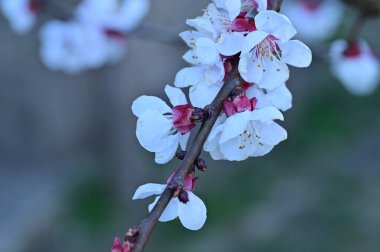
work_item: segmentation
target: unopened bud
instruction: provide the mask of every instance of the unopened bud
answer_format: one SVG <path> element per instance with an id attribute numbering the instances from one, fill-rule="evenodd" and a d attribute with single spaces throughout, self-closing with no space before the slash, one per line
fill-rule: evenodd
<path id="1" fill-rule="evenodd" d="M 180 151 L 178 152 L 177 152 L 175 156 L 176 156 L 177 159 L 182 160 L 183 160 L 187 152 L 188 151 Z"/>
<path id="2" fill-rule="evenodd" d="M 178 196 L 179 201 L 185 204 L 189 201 L 188 193 L 184 190 L 181 190 L 181 191 Z"/>
<path id="3" fill-rule="evenodd" d="M 206 115 L 204 110 L 201 108 L 195 107 L 194 106 L 193 111 L 191 115 L 191 118 L 196 122 L 204 122 L 204 121 L 207 117 L 207 115 Z"/>
<path id="4" fill-rule="evenodd" d="M 140 231 L 139 227 L 135 226 L 135 227 L 130 228 L 127 232 L 125 236 L 125 241 L 129 242 L 130 244 L 134 244 L 136 241 Z"/>
<path id="5" fill-rule="evenodd" d="M 196 161 L 196 166 L 198 169 L 199 170 L 203 172 L 207 170 L 207 165 L 205 160 L 201 158 L 198 158 Z"/>

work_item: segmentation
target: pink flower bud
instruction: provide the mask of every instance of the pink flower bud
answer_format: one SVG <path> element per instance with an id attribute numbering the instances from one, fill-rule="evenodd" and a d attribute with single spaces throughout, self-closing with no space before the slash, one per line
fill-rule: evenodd
<path id="1" fill-rule="evenodd" d="M 232 101 L 228 99 L 224 100 L 223 103 L 223 110 L 224 112 L 227 116 L 228 117 L 236 113 L 240 113 L 248 110 L 252 112 L 255 108 L 257 103 L 257 99 L 255 97 L 251 99 L 248 99 L 248 97 L 244 95 L 239 95 L 241 96 L 234 97 Z"/>
<path id="2" fill-rule="evenodd" d="M 174 126 L 182 135 L 187 133 L 191 131 L 195 126 L 195 122 L 192 118 L 191 116 L 194 110 L 189 104 L 185 104 L 187 105 L 179 105 L 174 107 L 173 110 L 173 124 Z"/>
<path id="3" fill-rule="evenodd" d="M 117 236 L 116 238 L 115 236 L 114 241 L 111 251 L 112 252 L 130 252 L 130 250 L 126 243 L 122 244 L 120 239 Z"/>

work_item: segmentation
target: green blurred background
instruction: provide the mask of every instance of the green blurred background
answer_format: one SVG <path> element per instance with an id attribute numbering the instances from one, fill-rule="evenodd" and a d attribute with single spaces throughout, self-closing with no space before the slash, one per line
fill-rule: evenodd
<path id="1" fill-rule="evenodd" d="M 130 110 L 131 102 L 141 94 L 157 95 L 165 99 L 163 89 L 165 83 L 172 83 L 176 72 L 187 64 L 180 57 L 187 50 L 176 34 L 187 29 L 184 19 L 199 16 L 209 1 L 204 0 L 161 0 L 152 2 L 151 11 L 144 23 L 145 29 L 135 37 L 131 36 L 126 57 L 118 64 L 72 76 L 49 71 L 39 62 L 37 29 L 25 36 L 13 34 L 4 18 L 0 17 L 0 251 L 25 252 L 45 252 L 110 251 L 114 236 L 122 236 L 128 227 L 144 217 L 151 199 L 134 202 L 130 200 L 137 186 L 148 182 L 163 183 L 179 162 L 175 160 L 166 165 L 155 165 L 153 155 L 139 146 L 135 136 L 135 119 Z M 315 61 L 309 69 L 292 69 L 288 85 L 294 96 L 293 109 L 286 113 L 283 125 L 288 131 L 289 138 L 274 149 L 269 155 L 240 162 L 211 161 L 207 154 L 202 154 L 208 161 L 208 171 L 201 175 L 195 191 L 207 204 L 208 218 L 204 227 L 198 232 L 187 231 L 176 221 L 158 225 L 145 251 L 242 251 L 327 252 L 380 251 L 380 90 L 367 97 L 356 97 L 349 94 L 338 81 L 331 76 L 328 65 L 323 59 L 327 53 L 326 45 L 317 44 Z M 380 20 L 371 20 L 365 26 L 362 34 L 372 46 L 380 48 Z M 337 36 L 345 36 L 355 13 L 348 11 Z"/>

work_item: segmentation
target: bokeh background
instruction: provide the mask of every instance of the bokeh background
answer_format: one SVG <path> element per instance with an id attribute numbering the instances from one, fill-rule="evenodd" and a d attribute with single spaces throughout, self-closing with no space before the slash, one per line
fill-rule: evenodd
<path id="1" fill-rule="evenodd" d="M 185 19 L 199 16 L 209 0 L 152 0 L 150 13 L 143 24 L 145 30 L 131 37 L 128 44 L 128 53 L 121 63 L 71 76 L 47 70 L 39 61 L 37 29 L 24 36 L 18 36 L 11 31 L 5 19 L 0 16 L 0 251 L 25 252 L 45 252 L 110 251 L 114 236 L 122 236 L 127 229 L 145 216 L 150 199 L 132 202 L 132 195 L 139 185 L 149 182 L 163 183 L 179 162 L 175 160 L 166 165 L 155 165 L 153 155 L 141 148 L 135 136 L 135 119 L 130 108 L 132 101 L 141 94 L 149 94 L 164 97 L 163 87 L 167 83 L 172 83 L 176 72 L 187 64 L 180 57 L 187 50 L 176 34 L 186 29 Z M 207 203 L 208 218 L 204 228 L 197 232 L 187 231 L 176 221 L 158 225 L 145 251 L 242 251 L 327 252 L 380 251 L 380 90 L 367 97 L 352 96 L 331 75 L 324 59 L 327 53 L 326 45 L 318 44 L 314 62 L 309 69 L 292 69 L 288 85 L 294 96 L 293 109 L 285 113 L 286 121 L 282 124 L 288 131 L 289 139 L 278 146 L 269 155 L 240 162 L 213 161 L 204 153 L 209 169 L 200 179 L 195 192 Z M 380 48 L 380 21 L 375 19 L 366 24 L 362 33 L 373 46 Z M 355 12 L 349 10 L 336 36 L 346 35 Z"/>

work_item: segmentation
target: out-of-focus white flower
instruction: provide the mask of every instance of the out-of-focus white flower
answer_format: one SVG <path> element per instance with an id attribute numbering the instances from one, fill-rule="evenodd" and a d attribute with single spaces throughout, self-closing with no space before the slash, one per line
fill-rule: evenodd
<path id="1" fill-rule="evenodd" d="M 298 67 L 306 67 L 310 65 L 312 58 L 311 50 L 304 44 L 297 40 L 289 40 L 297 33 L 290 21 L 287 17 L 274 11 L 269 10 L 265 10 L 258 13 L 254 19 L 257 30 L 250 33 L 244 38 L 244 45 L 240 56 L 239 69 L 240 74 L 245 81 L 252 83 L 256 83 L 259 87 L 267 89 L 272 89 L 277 87 L 286 81 L 289 77 L 289 70 L 286 63 Z"/>
<path id="2" fill-rule="evenodd" d="M 243 95 L 234 98 L 233 100 L 224 100 L 224 113 L 219 117 L 210 134 L 204 146 L 204 150 L 209 152 L 213 159 L 217 160 L 222 159 L 233 161 L 239 161 L 247 159 L 249 157 L 265 155 L 272 150 L 275 145 L 287 138 L 287 133 L 283 128 L 273 121 L 277 119 L 283 120 L 283 116 L 279 110 L 272 106 L 260 108 L 256 108 L 257 99 L 253 98 L 249 99 L 247 96 Z"/>
<path id="3" fill-rule="evenodd" d="M 33 26 L 36 20 L 36 16 L 40 6 L 40 0 L 0 0 L 0 6 L 2 11 L 9 21 L 12 29 L 19 34 L 23 34 L 29 31 Z"/>
<path id="4" fill-rule="evenodd" d="M 83 0 L 76 10 L 76 18 L 80 21 L 94 26 L 103 31 L 110 30 L 117 31 L 121 33 L 128 33 L 138 26 L 149 10 L 149 0 L 109 0 L 105 1 L 93 0 Z"/>
<path id="5" fill-rule="evenodd" d="M 329 38 L 335 31 L 340 22 L 344 10 L 343 6 L 339 1 L 333 0 L 319 0 L 315 1 L 305 0 L 296 0 L 294 1 L 285 1 L 282 7 L 282 11 L 292 20 L 297 30 L 300 37 L 312 43 L 314 43 Z"/>
<path id="6" fill-rule="evenodd" d="M 178 217 L 183 226 L 188 229 L 193 230 L 198 230 L 203 227 L 207 217 L 207 210 L 205 205 L 202 200 L 193 193 L 194 185 L 196 179 L 191 175 L 187 175 L 185 178 L 182 189 L 178 196 L 172 198 L 160 217 L 158 221 L 165 222 L 170 221 L 175 219 Z M 163 184 L 158 184 L 150 183 L 141 186 L 137 189 L 133 197 L 134 200 L 139 199 L 143 199 L 153 195 L 160 195 L 165 189 L 167 185 Z M 148 206 L 149 211 L 151 211 L 159 200 L 160 196 L 157 196 L 154 202 Z M 168 180 L 169 183 L 173 174 Z"/>
<path id="7" fill-rule="evenodd" d="M 185 95 L 180 89 L 167 85 L 165 91 L 174 108 L 172 109 L 163 101 L 157 97 L 149 96 L 141 96 L 134 101 L 132 105 L 132 112 L 138 117 L 136 133 L 138 139 L 141 145 L 147 150 L 155 153 L 155 161 L 160 164 L 166 163 L 173 158 L 178 148 L 179 144 L 184 151 L 186 149 L 186 145 L 192 128 L 195 127 L 195 121 L 191 119 L 193 109 L 187 102 Z"/>
<path id="8" fill-rule="evenodd" d="M 70 73 L 76 73 L 84 69 L 100 67 L 104 63 L 105 55 L 104 44 L 101 37 L 98 32 L 91 27 L 80 23 L 71 21 L 67 22 L 53 20 L 48 22 L 41 28 L 40 35 L 41 46 L 40 51 L 42 62 L 49 68 L 55 70 L 61 70 Z"/>
<path id="9" fill-rule="evenodd" d="M 356 95 L 367 95 L 373 92 L 379 83 L 380 81 L 380 65 L 378 60 L 366 42 L 362 40 L 351 44 L 343 40 L 339 40 L 332 43 L 330 51 L 331 65 L 332 72 L 342 83 L 349 92 Z"/>

